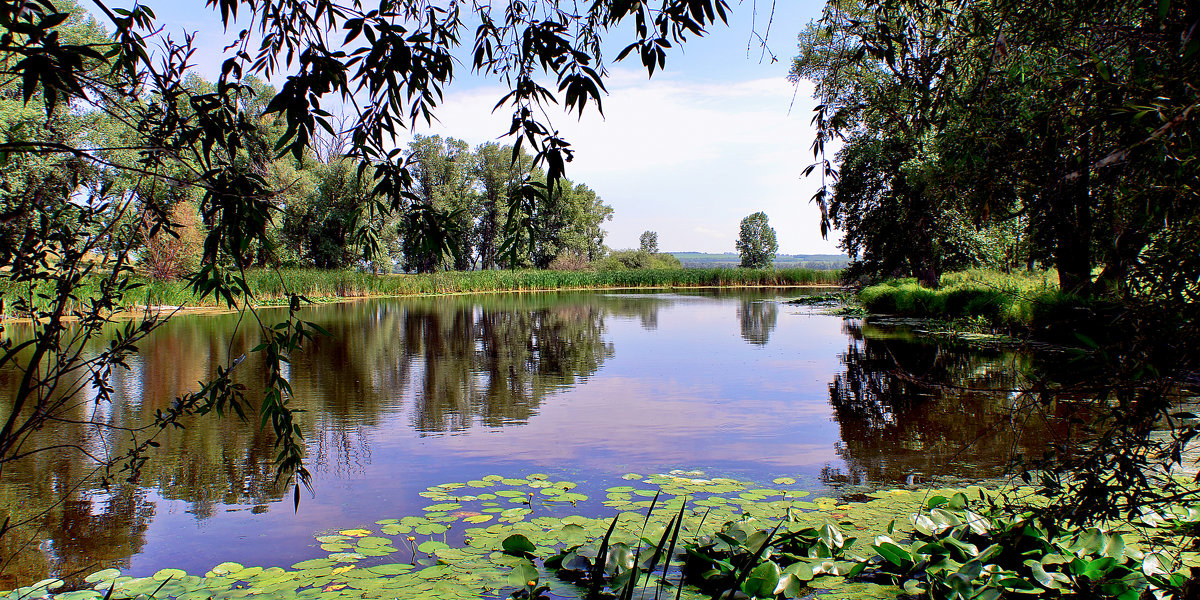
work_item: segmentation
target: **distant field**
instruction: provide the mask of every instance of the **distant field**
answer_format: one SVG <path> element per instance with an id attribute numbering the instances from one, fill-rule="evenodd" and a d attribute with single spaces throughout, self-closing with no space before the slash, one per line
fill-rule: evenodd
<path id="1" fill-rule="evenodd" d="M 775 268 L 800 268 L 824 270 L 833 270 L 845 268 L 849 262 L 847 256 L 831 254 L 793 255 L 781 254 L 776 256 L 774 264 Z M 735 253 L 714 254 L 695 252 L 670 252 L 680 260 L 684 268 L 703 268 L 736 267 L 740 264 L 740 256 Z"/>

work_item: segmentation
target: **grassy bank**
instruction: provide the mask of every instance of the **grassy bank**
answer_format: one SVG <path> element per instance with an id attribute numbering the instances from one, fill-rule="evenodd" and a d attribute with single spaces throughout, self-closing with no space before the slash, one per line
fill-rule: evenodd
<path id="1" fill-rule="evenodd" d="M 856 297 L 869 313 L 936 319 L 952 322 L 971 321 L 1009 330 L 1025 330 L 1068 321 L 1076 321 L 1078 311 L 1087 310 L 1088 304 L 1078 297 L 1061 291 L 1057 285 L 1057 274 L 1053 271 L 1011 273 L 983 270 L 973 270 L 943 275 L 938 290 L 921 286 L 913 279 L 892 280 L 862 289 Z"/>
<path id="2" fill-rule="evenodd" d="M 319 302 L 346 298 L 461 293 L 577 289 L 831 285 L 838 283 L 839 272 L 813 269 L 765 269 L 712 268 L 698 269 L 583 271 L 554 271 L 544 270 L 448 272 L 419 275 L 375 275 L 348 270 L 285 269 L 281 270 L 251 270 L 246 273 L 247 282 L 259 302 L 270 304 L 295 291 Z M 147 282 L 124 299 L 123 305 L 209 306 L 215 304 L 212 297 L 197 299 L 185 280 Z M 28 290 L 17 287 L 0 288 L 6 307 L 12 307 L 15 294 L 28 294 Z M 91 283 L 85 282 L 77 288 L 77 297 L 86 298 L 92 296 Z M 0 287 L 9 284 L 8 280 L 0 279 Z"/>

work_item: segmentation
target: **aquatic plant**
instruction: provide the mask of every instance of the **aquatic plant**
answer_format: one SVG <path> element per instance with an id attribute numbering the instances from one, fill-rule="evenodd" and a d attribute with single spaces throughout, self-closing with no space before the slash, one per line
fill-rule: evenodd
<path id="1" fill-rule="evenodd" d="M 482 292 L 671 287 L 779 286 L 837 285 L 840 275 L 835 271 L 808 269 L 771 269 L 761 270 L 722 268 L 703 269 L 653 269 L 614 271 L 553 271 L 547 270 L 446 272 L 418 275 L 376 275 L 348 270 L 284 269 L 278 271 L 248 270 L 245 280 L 258 301 L 268 302 L 273 298 L 284 298 L 291 291 L 315 300 L 375 296 L 400 296 Z M 147 282 L 144 294 L 130 301 L 166 305 L 203 305 L 206 300 L 193 297 L 186 285 L 176 282 Z"/>
<path id="2" fill-rule="evenodd" d="M 1003 494 L 974 486 L 965 490 L 887 490 L 868 495 L 865 502 L 842 502 L 829 498 L 807 499 L 807 492 L 787 489 L 796 480 L 780 477 L 773 488 L 727 478 L 706 478 L 698 471 L 654 475 L 626 474 L 624 484 L 605 488 L 603 505 L 619 512 L 610 518 L 570 514 L 589 497 L 575 483 L 536 473 L 522 478 L 491 475 L 476 480 L 432 486 L 419 494 L 431 501 L 423 515 L 381 520 L 371 525 L 317 534 L 315 542 L 326 555 L 283 568 L 222 563 L 201 576 L 166 568 L 148 577 L 130 577 L 110 568 L 87 576 L 91 588 L 58 593 L 61 580 L 47 580 L 0 595 L 5 600 L 48 598 L 67 600 L 195 600 L 247 598 L 341 600 L 377 598 L 452 600 L 483 597 L 530 599 L 548 596 L 628 600 L 726 598 L 738 593 L 753 598 L 890 598 L 906 592 L 932 598 L 1003 598 L 1013 594 L 1130 600 L 1146 590 L 1163 600 L 1180 587 L 1190 566 L 1200 565 L 1197 553 L 1181 548 L 1182 536 L 1200 522 L 1200 510 L 1178 507 L 1166 513 L 1144 513 L 1140 521 L 1117 529 L 1052 527 L 1004 509 L 1015 495 L 1029 495 L 1029 489 L 1008 490 Z"/>

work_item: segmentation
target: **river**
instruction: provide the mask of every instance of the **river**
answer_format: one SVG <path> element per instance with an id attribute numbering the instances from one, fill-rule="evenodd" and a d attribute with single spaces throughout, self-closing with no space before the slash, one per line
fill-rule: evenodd
<path id="1" fill-rule="evenodd" d="M 331 332 L 292 358 L 289 370 L 315 483 L 294 511 L 289 489 L 275 480 L 271 439 L 254 423 L 208 415 L 168 434 L 136 482 L 101 487 L 83 478 L 96 468 L 81 452 L 54 451 L 6 466 L 0 498 L 12 522 L 37 514 L 31 525 L 4 535 L 1 590 L 46 577 L 116 567 L 141 576 L 169 566 L 200 573 L 223 561 L 278 567 L 322 555 L 313 535 L 417 513 L 429 502 L 418 493 L 438 483 L 541 473 L 578 483 L 580 492 L 601 490 L 627 473 L 659 473 L 680 469 L 759 482 L 785 476 L 817 494 L 850 496 L 862 488 L 1001 476 L 1013 455 L 1040 451 L 1046 434 L 1046 419 L 1015 419 L 1023 398 L 1012 390 L 1041 366 L 1037 356 L 916 335 L 905 328 L 877 326 L 785 302 L 807 292 L 793 289 L 626 293 L 593 292 L 483 295 L 361 301 L 314 307 L 305 316 Z M 127 370 L 114 373 L 115 404 L 81 402 L 79 416 L 125 426 L 137 425 L 258 342 L 252 330 L 229 315 L 177 316 L 145 342 Z M 39 444 L 74 443 L 98 453 L 127 447 L 121 436 L 80 425 L 63 425 L 40 433 Z M 251 396 L 261 388 L 262 366 L 252 354 L 235 372 Z M 0 373 L 0 387 L 13 375 Z"/>

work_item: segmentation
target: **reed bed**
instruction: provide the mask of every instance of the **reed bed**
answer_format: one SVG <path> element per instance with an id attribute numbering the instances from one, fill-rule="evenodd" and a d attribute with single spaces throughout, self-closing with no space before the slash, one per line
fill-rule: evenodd
<path id="1" fill-rule="evenodd" d="M 349 270 L 286 269 L 246 271 L 246 280 L 258 303 L 271 304 L 280 302 L 291 293 L 298 293 L 316 301 L 329 301 L 348 298 L 516 291 L 607 289 L 624 288 L 707 287 L 777 287 L 823 285 L 837 285 L 841 272 L 810 269 L 766 269 L 710 268 L 704 269 L 622 270 L 602 271 L 560 271 L 540 270 L 445 272 L 430 274 L 399 274 L 377 275 Z M 144 306 L 213 306 L 218 303 L 211 297 L 197 298 L 185 280 L 171 281 L 141 281 L 141 286 L 129 292 L 120 303 L 129 308 Z M 10 307 L 14 294 L 27 292 L 23 289 L 2 287 L 9 282 L 0 278 L 0 295 Z M 89 298 L 93 284 L 87 281 L 78 291 L 79 298 Z"/>

